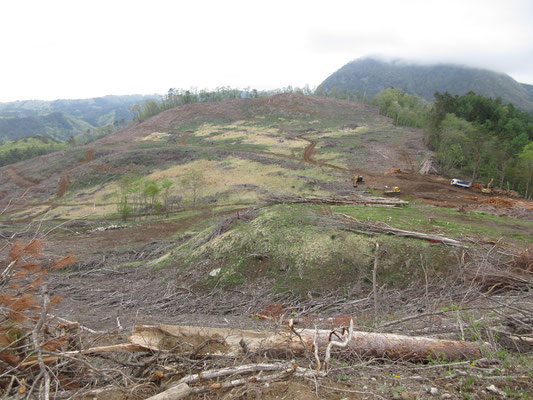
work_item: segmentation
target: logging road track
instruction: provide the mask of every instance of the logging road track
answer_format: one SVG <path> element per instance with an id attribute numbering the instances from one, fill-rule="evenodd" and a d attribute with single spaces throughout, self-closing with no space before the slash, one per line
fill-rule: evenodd
<path id="1" fill-rule="evenodd" d="M 313 159 L 312 156 L 316 146 L 318 142 L 314 140 L 306 138 L 300 135 L 296 137 L 310 143 L 305 147 L 303 155 L 303 161 L 311 164 L 334 169 L 349 172 L 353 174 L 354 170 L 337 166 L 330 164 L 321 162 Z"/>
<path id="2" fill-rule="evenodd" d="M 190 133 L 187 133 L 183 135 L 179 140 L 179 144 L 183 144 L 182 145 L 186 144 L 187 139 L 191 136 Z"/>
<path id="3" fill-rule="evenodd" d="M 24 177 L 12 166 L 8 166 L 7 171 L 9 175 L 19 186 L 26 187 L 31 187 L 36 185 L 40 182 L 36 182 L 31 180 Z"/>

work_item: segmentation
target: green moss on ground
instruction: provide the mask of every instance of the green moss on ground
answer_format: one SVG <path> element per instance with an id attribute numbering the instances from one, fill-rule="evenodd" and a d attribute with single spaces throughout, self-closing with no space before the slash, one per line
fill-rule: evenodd
<path id="1" fill-rule="evenodd" d="M 288 291 L 303 294 L 309 292 L 319 293 L 344 288 L 348 291 L 370 292 L 375 243 L 381 243 L 380 266 L 378 276 L 380 283 L 400 289 L 406 288 L 414 282 L 423 282 L 427 273 L 430 278 L 447 274 L 456 261 L 456 249 L 434 245 L 424 241 L 386 236 L 371 237 L 315 224 L 322 211 L 321 207 L 308 207 L 300 205 L 276 205 L 260 209 L 258 217 L 249 222 L 237 219 L 228 231 L 207 241 L 213 230 L 212 226 L 204 230 L 160 260 L 164 265 L 177 267 L 182 271 L 194 269 L 201 265 L 206 270 L 196 272 L 200 274 L 199 282 L 207 286 L 232 287 L 259 281 L 267 283 L 279 292 Z M 219 272 L 214 277 L 208 274 L 219 268 Z"/>

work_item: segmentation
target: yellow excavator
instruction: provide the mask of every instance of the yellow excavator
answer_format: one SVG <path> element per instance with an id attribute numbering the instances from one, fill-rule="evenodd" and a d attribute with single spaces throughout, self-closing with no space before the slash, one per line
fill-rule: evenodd
<path id="1" fill-rule="evenodd" d="M 489 194 L 493 193 L 492 192 L 493 187 L 493 183 L 494 179 L 491 179 L 489 183 L 481 189 L 482 193 Z"/>
<path id="2" fill-rule="evenodd" d="M 400 189 L 398 186 L 390 187 L 389 186 L 385 186 L 383 191 L 384 195 L 388 195 L 389 196 L 393 195 L 397 195 L 401 193 Z"/>
<path id="3" fill-rule="evenodd" d="M 355 188 L 357 187 L 359 183 L 363 183 L 364 181 L 364 180 L 363 176 L 361 176 L 355 175 L 353 178 L 353 187 Z"/>

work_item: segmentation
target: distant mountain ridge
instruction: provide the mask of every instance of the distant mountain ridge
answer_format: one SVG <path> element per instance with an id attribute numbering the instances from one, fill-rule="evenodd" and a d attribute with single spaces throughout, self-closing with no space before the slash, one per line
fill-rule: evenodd
<path id="1" fill-rule="evenodd" d="M 489 70 L 450 64 L 420 65 L 401 61 L 388 62 L 372 58 L 365 58 L 352 61 L 342 67 L 323 81 L 319 87 L 328 92 L 334 87 L 351 91 L 356 91 L 370 97 L 387 88 L 400 88 L 405 92 L 419 96 L 432 102 L 435 91 L 443 92 L 447 91 L 455 95 L 462 95 L 471 91 L 493 98 L 500 97 L 505 103 L 512 102 L 515 106 L 529 111 L 533 111 L 533 85 L 522 84 L 507 75 Z"/>
<path id="2" fill-rule="evenodd" d="M 54 112 L 44 115 L 42 115 L 0 118 L 0 139 L 5 140 L 15 140 L 26 137 L 39 136 L 44 136 L 59 140 L 64 140 L 68 138 L 85 132 L 96 127 L 84 121 L 62 112 Z"/>
<path id="3" fill-rule="evenodd" d="M 159 98 L 159 95 L 132 95 L 118 96 L 111 95 L 102 97 L 86 99 L 62 99 L 50 101 L 32 100 L 0 103 L 0 139 L 7 139 L 11 140 L 34 135 L 43 135 L 63 140 L 91 129 L 110 124 L 120 120 L 128 121 L 132 119 L 133 115 L 129 110 L 132 105 L 141 103 L 148 99 Z"/>

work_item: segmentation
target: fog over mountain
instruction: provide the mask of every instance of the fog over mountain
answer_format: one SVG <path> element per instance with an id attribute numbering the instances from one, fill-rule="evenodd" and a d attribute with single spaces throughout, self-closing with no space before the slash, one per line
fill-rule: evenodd
<path id="1" fill-rule="evenodd" d="M 367 96 L 372 96 L 387 88 L 400 88 L 408 93 L 417 95 L 429 101 L 433 101 L 433 96 L 436 91 L 443 92 L 447 91 L 452 94 L 461 95 L 471 91 L 493 98 L 499 97 L 505 102 L 511 102 L 517 107 L 528 110 L 533 110 L 533 85 L 522 84 L 505 74 L 483 69 L 451 64 L 422 64 L 409 62 L 401 60 L 387 60 L 380 58 L 369 57 L 353 60 L 336 71 L 323 81 L 320 87 L 329 92 L 333 87 L 358 92 Z"/>

